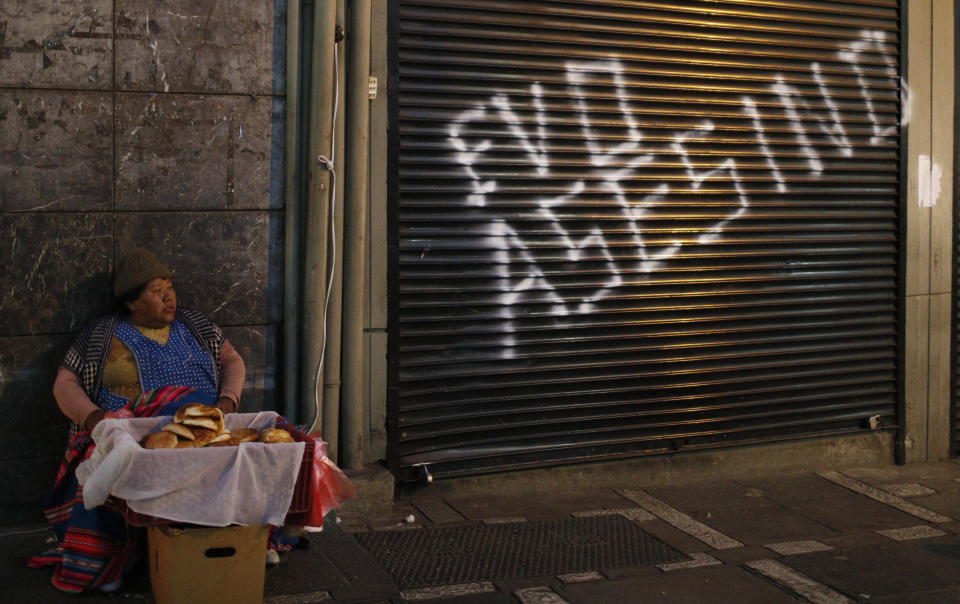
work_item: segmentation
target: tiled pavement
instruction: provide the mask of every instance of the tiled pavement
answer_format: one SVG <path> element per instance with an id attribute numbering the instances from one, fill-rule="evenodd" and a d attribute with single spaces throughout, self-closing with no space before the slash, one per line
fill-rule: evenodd
<path id="1" fill-rule="evenodd" d="M 761 478 L 651 487 L 638 483 L 615 488 L 528 494 L 522 497 L 436 497 L 428 488 L 395 504 L 389 518 L 351 518 L 348 511 L 338 528 L 309 536 L 310 547 L 285 554 L 279 567 L 267 571 L 265 603 L 296 604 L 311 602 L 410 602 L 581 604 L 648 602 L 923 602 L 960 602 L 960 462 L 948 462 L 799 474 Z M 583 572 L 533 577 L 489 577 L 460 584 L 403 589 L 354 538 L 356 533 L 384 530 L 418 531 L 473 526 L 484 523 L 545 521 L 617 513 L 687 556 L 685 560 L 666 564 L 594 569 Z M 76 599 L 58 594 L 49 586 L 47 571 L 23 569 L 16 556 L 41 548 L 49 531 L 0 536 L 0 602 L 63 602 Z M 84 597 L 87 602 L 150 601 L 149 587 L 141 571 L 116 597 Z M 37 527 L 6 527 L 8 532 Z"/>

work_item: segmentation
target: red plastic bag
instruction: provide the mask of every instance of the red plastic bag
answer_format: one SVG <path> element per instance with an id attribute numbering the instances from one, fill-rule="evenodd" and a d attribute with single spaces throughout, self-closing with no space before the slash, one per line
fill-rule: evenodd
<path id="1" fill-rule="evenodd" d="M 357 495 L 357 489 L 349 479 L 326 455 L 327 446 L 320 436 L 311 434 L 315 444 L 310 489 L 311 497 L 310 511 L 288 515 L 285 523 L 303 526 L 321 527 L 323 523 L 323 518 L 330 510 L 340 507 L 343 503 Z"/>

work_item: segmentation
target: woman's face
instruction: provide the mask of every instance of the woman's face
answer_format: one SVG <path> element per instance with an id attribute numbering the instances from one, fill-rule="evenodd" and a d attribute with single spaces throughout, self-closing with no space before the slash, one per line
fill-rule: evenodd
<path id="1" fill-rule="evenodd" d="M 173 321 L 177 305 L 176 296 L 171 279 L 155 278 L 148 283 L 138 298 L 127 304 L 131 312 L 133 322 L 144 327 L 159 328 L 167 326 Z"/>

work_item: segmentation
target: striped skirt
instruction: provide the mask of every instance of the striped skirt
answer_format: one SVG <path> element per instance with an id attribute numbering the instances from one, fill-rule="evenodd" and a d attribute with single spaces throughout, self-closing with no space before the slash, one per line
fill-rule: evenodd
<path id="1" fill-rule="evenodd" d="M 140 545 L 143 541 L 144 529 L 131 526 L 127 523 L 121 511 L 125 506 L 121 501 L 111 497 L 102 505 L 90 510 L 84 508 L 82 485 L 78 484 L 75 474 L 76 467 L 91 456 L 96 446 L 88 431 L 80 431 L 73 436 L 58 471 L 53 490 L 44 507 L 44 514 L 55 530 L 57 542 L 54 548 L 32 557 L 27 562 L 28 568 L 54 567 L 53 584 L 58 590 L 69 593 L 78 593 L 103 586 L 123 577 L 141 552 Z M 128 408 L 138 417 L 152 417 L 172 414 L 181 406 L 189 402 L 211 403 L 210 397 L 189 387 L 171 386 L 148 391 L 130 403 Z"/>

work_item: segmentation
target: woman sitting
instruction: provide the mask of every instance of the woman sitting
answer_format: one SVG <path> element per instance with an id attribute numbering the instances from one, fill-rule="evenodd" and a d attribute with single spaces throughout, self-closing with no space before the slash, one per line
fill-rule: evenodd
<path id="1" fill-rule="evenodd" d="M 89 511 L 84 508 L 82 490 L 74 474 L 77 465 L 89 457 L 95 446 L 90 434 L 103 419 L 142 416 L 172 415 L 181 406 L 192 401 L 216 406 L 225 413 L 236 412 L 245 377 L 244 361 L 216 325 L 198 311 L 178 307 L 170 270 L 144 249 L 136 249 L 121 262 L 114 277 L 115 312 L 94 322 L 76 338 L 59 370 L 53 389 L 59 408 L 72 422 L 70 444 L 44 511 L 56 531 L 56 548 L 29 560 L 30 567 L 55 566 L 53 585 L 62 591 L 76 593 L 91 589 L 115 592 L 134 559 L 143 532 L 127 524 L 122 514 L 122 502 L 110 498 L 105 504 Z"/>

